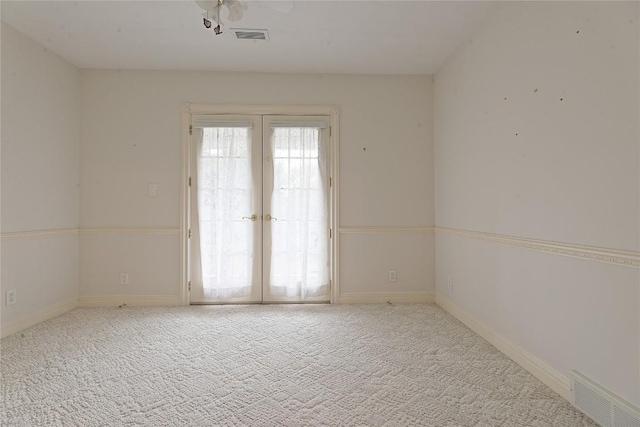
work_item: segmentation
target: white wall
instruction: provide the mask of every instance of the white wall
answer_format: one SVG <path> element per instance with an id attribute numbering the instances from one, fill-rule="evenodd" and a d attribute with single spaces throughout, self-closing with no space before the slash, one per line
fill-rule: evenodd
<path id="1" fill-rule="evenodd" d="M 511 2 L 502 4 L 495 16 L 439 70 L 435 77 L 435 144 L 436 226 L 632 251 L 639 250 L 639 49 L 638 2 Z M 561 256 L 485 241 L 439 233 L 436 241 L 437 291 L 484 323 L 566 375 L 575 368 L 637 405 L 640 401 L 640 352 L 639 269 Z M 449 276 L 455 281 L 452 292 L 446 285 Z"/>
<path id="2" fill-rule="evenodd" d="M 432 84 L 430 76 L 361 76 L 94 70 L 82 70 L 81 226 L 85 228 L 116 227 L 124 230 L 82 236 L 81 291 L 82 296 L 145 295 L 179 295 L 179 236 L 169 233 L 131 234 L 141 228 L 179 228 L 181 152 L 179 109 L 181 102 L 220 104 L 280 104 L 337 105 L 341 106 L 340 227 L 429 227 L 434 225 L 433 196 Z M 434 292 L 433 236 L 419 232 L 351 234 L 341 242 L 341 293 L 397 292 Z M 131 284 L 123 287 L 118 283 L 119 271 L 129 271 Z M 388 268 L 398 268 L 398 280 L 393 286 L 388 283 Z M 148 183 L 158 183 L 158 197 L 147 196 Z M 380 271 L 370 276 L 363 275 L 370 265 L 381 266 Z M 410 261 L 429 259 L 427 263 Z"/>
<path id="3" fill-rule="evenodd" d="M 2 318 L 3 327 L 54 305 L 77 298 L 79 281 L 78 264 L 79 182 L 80 106 L 80 87 L 79 72 L 75 66 L 52 53 L 3 22 L 1 29 L 2 142 L 1 179 L 2 283 Z M 5 290 L 16 289 L 18 294 L 18 304 L 5 306 Z M 31 231 L 69 229 L 73 230 L 51 236 L 27 234 Z"/>

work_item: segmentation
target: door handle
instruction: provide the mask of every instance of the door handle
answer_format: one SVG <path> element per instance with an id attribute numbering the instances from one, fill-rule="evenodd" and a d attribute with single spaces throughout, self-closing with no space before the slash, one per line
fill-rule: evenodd
<path id="1" fill-rule="evenodd" d="M 265 216 L 265 220 L 270 221 L 272 220 L 277 221 L 277 218 L 272 217 L 270 214 L 268 214 Z"/>
<path id="2" fill-rule="evenodd" d="M 248 219 L 252 221 L 256 221 L 257 219 L 257 215 L 255 214 L 250 217 L 242 217 L 242 219 Z"/>

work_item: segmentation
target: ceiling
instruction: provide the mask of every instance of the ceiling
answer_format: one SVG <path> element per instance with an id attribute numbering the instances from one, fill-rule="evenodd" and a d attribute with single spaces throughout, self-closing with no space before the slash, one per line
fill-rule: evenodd
<path id="1" fill-rule="evenodd" d="M 496 6 L 496 2 L 474 1 L 319 1 L 297 0 L 273 1 L 247 1 L 248 8 L 240 21 L 230 23 L 223 12 L 223 34 L 216 36 L 202 25 L 202 10 L 193 0 L 159 1 L 1 1 L 2 20 L 81 68 L 239 71 L 254 72 L 381 74 L 432 74 L 460 44 L 468 40 L 473 32 Z M 267 28 L 272 39 L 268 42 L 236 40 L 229 28 Z"/>

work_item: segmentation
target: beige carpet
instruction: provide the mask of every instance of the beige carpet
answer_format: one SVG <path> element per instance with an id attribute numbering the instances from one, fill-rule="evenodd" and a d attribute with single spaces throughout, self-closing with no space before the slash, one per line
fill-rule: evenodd
<path id="1" fill-rule="evenodd" d="M 281 306 L 205 306 L 164 308 L 79 309 L 2 340 L 0 419 L 5 426 L 428 426 L 595 426 L 584 415 L 436 305 Z"/>

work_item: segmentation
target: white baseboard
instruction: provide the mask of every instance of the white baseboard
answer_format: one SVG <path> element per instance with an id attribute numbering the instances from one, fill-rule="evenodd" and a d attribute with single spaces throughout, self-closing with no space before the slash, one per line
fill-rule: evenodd
<path id="1" fill-rule="evenodd" d="M 71 298 L 71 299 L 52 305 L 36 312 L 23 317 L 11 322 L 3 323 L 1 327 L 0 338 L 4 338 L 28 328 L 37 324 L 56 317 L 74 309 L 78 307 L 78 298 Z"/>
<path id="2" fill-rule="evenodd" d="M 156 295 L 152 296 L 138 295 L 134 296 L 124 295 L 111 295 L 107 296 L 81 296 L 78 300 L 80 307 L 109 307 L 120 306 L 124 304 L 127 306 L 180 306 L 184 305 L 179 295 Z"/>
<path id="3" fill-rule="evenodd" d="M 441 294 L 437 294 L 435 303 L 448 312 L 491 344 L 557 393 L 567 400 L 571 402 L 571 397 L 570 382 L 569 378 L 539 359 L 531 353 L 503 336 L 493 329 L 479 320 L 467 311 Z"/>
<path id="4" fill-rule="evenodd" d="M 343 293 L 339 294 L 338 304 L 376 304 L 393 303 L 400 304 L 423 303 L 435 303 L 435 293 L 431 292 L 394 293 L 378 292 L 380 293 Z"/>

